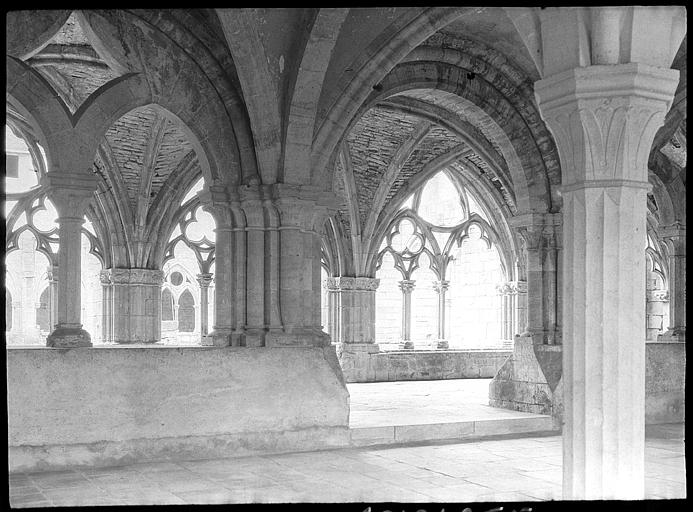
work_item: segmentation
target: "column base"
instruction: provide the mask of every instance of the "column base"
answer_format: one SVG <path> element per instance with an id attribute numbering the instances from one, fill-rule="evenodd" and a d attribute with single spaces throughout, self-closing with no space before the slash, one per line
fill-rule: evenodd
<path id="1" fill-rule="evenodd" d="M 331 344 L 330 336 L 319 328 L 296 328 L 289 332 L 271 329 L 265 334 L 265 347 L 271 347 L 311 346 L 323 347 Z"/>
<path id="2" fill-rule="evenodd" d="M 412 350 L 415 348 L 414 343 L 415 342 L 409 341 L 403 341 L 402 344 L 402 349 L 407 350 Z"/>
<path id="3" fill-rule="evenodd" d="M 337 353 L 340 354 L 345 352 L 350 353 L 362 353 L 371 354 L 380 352 L 378 345 L 374 343 L 345 343 L 337 343 Z"/>
<path id="4" fill-rule="evenodd" d="M 663 333 L 658 336 L 657 341 L 666 342 L 685 342 L 685 328 L 671 329 Z"/>
<path id="5" fill-rule="evenodd" d="M 232 330 L 227 330 L 216 329 L 209 333 L 205 336 L 201 338 L 201 346 L 212 346 L 223 347 L 232 345 L 231 336 L 232 338 Z"/>
<path id="6" fill-rule="evenodd" d="M 89 333 L 80 327 L 69 327 L 57 326 L 53 332 L 46 337 L 46 346 L 54 348 L 66 348 L 89 347 L 93 347 Z"/>
<path id="7" fill-rule="evenodd" d="M 449 341 L 445 340 L 437 340 L 433 342 L 432 347 L 432 348 L 440 350 L 444 350 L 449 349 Z"/>

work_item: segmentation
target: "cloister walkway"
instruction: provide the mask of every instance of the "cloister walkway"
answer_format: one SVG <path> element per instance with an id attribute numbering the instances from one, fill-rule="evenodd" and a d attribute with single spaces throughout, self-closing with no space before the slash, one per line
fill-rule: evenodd
<path id="1" fill-rule="evenodd" d="M 381 382 L 377 383 L 355 383 L 347 385 L 350 395 L 350 427 L 352 431 L 352 444 L 359 446 L 399 443 L 405 442 L 480 438 L 502 434 L 545 433 L 553 430 L 552 419 L 548 416 L 514 411 L 488 406 L 488 390 L 491 379 L 452 379 L 446 380 Z"/>

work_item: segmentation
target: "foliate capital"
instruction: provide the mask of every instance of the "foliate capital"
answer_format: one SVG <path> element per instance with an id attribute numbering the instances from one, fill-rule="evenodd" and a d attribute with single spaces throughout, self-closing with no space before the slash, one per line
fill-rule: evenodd
<path id="1" fill-rule="evenodd" d="M 563 169 L 562 181 L 565 188 L 587 181 L 609 181 L 613 185 L 647 183 L 647 163 L 654 136 L 662 125 L 673 100 L 680 72 L 636 63 L 615 65 L 598 65 L 572 69 L 535 82 L 535 93 L 541 114 L 556 141 Z"/>
<path id="2" fill-rule="evenodd" d="M 111 268 L 105 270 L 100 273 L 101 282 L 105 284 L 136 285 L 161 286 L 164 280 L 164 274 L 162 270 L 144 269 Z"/>
<path id="3" fill-rule="evenodd" d="M 376 278 L 362 277 L 330 277 L 325 280 L 325 287 L 331 291 L 376 291 L 379 285 L 380 279 Z"/>
<path id="4" fill-rule="evenodd" d="M 196 275 L 197 281 L 201 288 L 204 288 L 209 287 L 214 278 L 213 274 L 211 273 L 201 273 Z"/>
<path id="5" fill-rule="evenodd" d="M 398 282 L 399 288 L 405 293 L 409 293 L 413 291 L 415 286 L 415 280 L 403 280 Z"/>
<path id="6" fill-rule="evenodd" d="M 496 290 L 499 295 L 508 295 L 527 294 L 527 285 L 526 281 L 510 281 L 496 285 Z"/>
<path id="7" fill-rule="evenodd" d="M 438 280 L 433 282 L 433 289 L 438 293 L 440 293 L 448 290 L 449 288 L 450 282 L 447 280 Z"/>

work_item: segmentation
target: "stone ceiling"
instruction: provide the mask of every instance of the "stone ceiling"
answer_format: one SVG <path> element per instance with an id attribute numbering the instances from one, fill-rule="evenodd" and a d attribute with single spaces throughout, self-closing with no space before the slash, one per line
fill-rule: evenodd
<path id="1" fill-rule="evenodd" d="M 62 28 L 43 49 L 26 62 L 34 68 L 55 88 L 72 113 L 97 89 L 119 76 L 115 71 L 110 68 L 89 43 L 73 13 Z"/>
<path id="2" fill-rule="evenodd" d="M 178 126 L 151 107 L 145 107 L 130 112 L 119 119 L 106 133 L 106 139 L 116 165 L 114 169 L 108 169 L 123 184 L 128 196 L 128 202 L 132 212 L 137 212 L 140 201 L 149 205 L 161 190 L 167 179 L 181 163 L 193 150 L 191 144 Z"/>

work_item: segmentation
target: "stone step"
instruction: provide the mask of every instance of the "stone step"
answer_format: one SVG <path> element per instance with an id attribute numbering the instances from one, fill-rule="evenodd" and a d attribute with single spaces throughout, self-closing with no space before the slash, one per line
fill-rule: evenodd
<path id="1" fill-rule="evenodd" d="M 503 435 L 557 432 L 553 425 L 552 416 L 544 415 L 533 415 L 519 418 L 490 419 L 442 423 L 399 425 L 390 425 L 350 428 L 350 441 L 352 446 L 366 446 L 427 441 L 480 439 L 486 437 Z"/>

